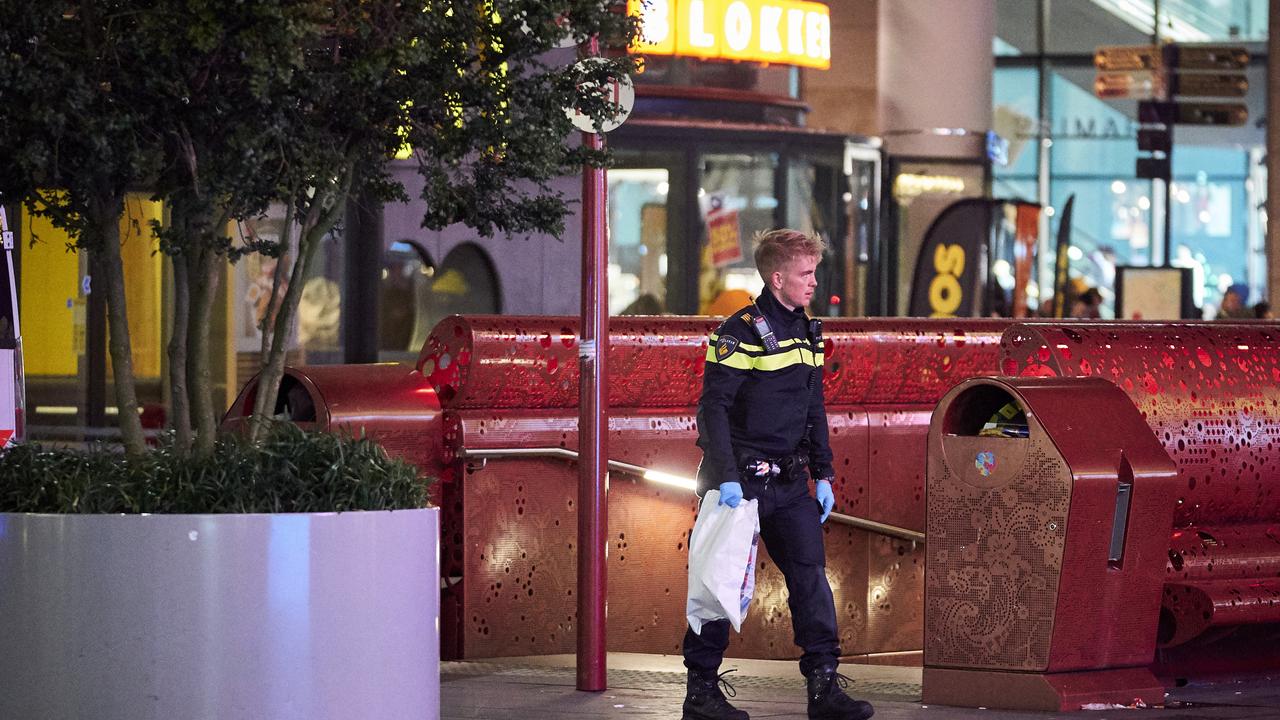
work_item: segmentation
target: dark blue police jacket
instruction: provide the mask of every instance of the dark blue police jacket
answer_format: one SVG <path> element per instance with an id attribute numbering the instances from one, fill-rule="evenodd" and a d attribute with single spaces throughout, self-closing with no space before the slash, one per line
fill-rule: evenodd
<path id="1" fill-rule="evenodd" d="M 811 338 L 810 323 L 802 308 L 787 310 L 766 287 L 755 302 L 726 319 L 709 337 L 702 392 L 697 411 L 698 445 L 705 453 L 699 473 L 700 492 L 726 481 L 741 481 L 741 460 L 750 457 L 782 458 L 799 452 L 807 457 L 812 478 L 821 479 L 834 477 L 822 387 L 824 354 L 820 335 Z M 778 343 L 776 349 L 767 349 L 755 319 L 763 314 Z"/>

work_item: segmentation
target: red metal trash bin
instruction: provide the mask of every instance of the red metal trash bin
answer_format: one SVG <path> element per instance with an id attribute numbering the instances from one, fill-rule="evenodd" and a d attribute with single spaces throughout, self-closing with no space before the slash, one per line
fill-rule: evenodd
<path id="1" fill-rule="evenodd" d="M 1084 703 L 1161 704 L 1164 689 L 1148 668 L 1154 655 L 1168 539 L 1176 500 L 1176 467 L 1124 391 L 1100 378 L 973 378 L 951 389 L 939 403 L 930 425 L 926 505 L 927 528 L 923 694 L 925 703 L 1055 711 L 1078 710 Z"/>

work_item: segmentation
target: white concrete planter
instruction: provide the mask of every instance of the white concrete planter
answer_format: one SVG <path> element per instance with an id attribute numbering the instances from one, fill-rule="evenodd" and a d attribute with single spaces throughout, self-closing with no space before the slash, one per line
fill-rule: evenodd
<path id="1" fill-rule="evenodd" d="M 262 515 L 0 515 L 0 719 L 186 720 L 255 718 L 313 720 L 439 718 L 439 510 L 431 509 L 401 511 Z"/>

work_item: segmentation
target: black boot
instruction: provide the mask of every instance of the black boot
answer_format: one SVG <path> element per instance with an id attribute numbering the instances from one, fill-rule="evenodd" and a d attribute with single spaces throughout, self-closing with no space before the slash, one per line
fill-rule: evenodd
<path id="1" fill-rule="evenodd" d="M 836 671 L 836 664 L 832 663 L 814 668 L 807 676 L 808 716 L 811 720 L 865 720 L 874 714 L 874 707 L 868 702 L 850 698 L 841 688 L 848 686 L 849 679 Z"/>
<path id="2" fill-rule="evenodd" d="M 718 686 L 723 685 L 730 696 L 737 696 L 733 688 L 723 677 L 733 669 L 720 674 L 703 675 L 691 669 L 688 672 L 686 697 L 683 704 L 683 720 L 749 720 L 748 713 L 733 707 Z"/>

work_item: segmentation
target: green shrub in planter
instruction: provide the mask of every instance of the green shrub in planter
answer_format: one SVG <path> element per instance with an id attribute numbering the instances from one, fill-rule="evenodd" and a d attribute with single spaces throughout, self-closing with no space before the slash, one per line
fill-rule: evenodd
<path id="1" fill-rule="evenodd" d="M 411 465 L 392 459 L 370 439 L 304 431 L 280 422 L 256 445 L 239 436 L 222 437 L 209 458 L 182 457 L 167 438 L 144 456 L 128 456 L 103 448 L 85 451 L 20 444 L 0 454 L 0 658 L 0 718 L 94 718 L 98 720 L 205 717 L 305 718 L 312 720 L 359 718 L 439 718 L 439 509 L 425 506 L 427 484 Z"/>
<path id="2" fill-rule="evenodd" d="M 197 514 L 220 513 L 296 513 L 425 508 L 429 483 L 411 464 L 389 457 L 375 441 L 346 435 L 304 431 L 290 423 L 276 423 L 258 445 L 234 434 L 220 438 L 211 457 L 196 458 L 177 455 L 167 438 L 153 451 L 140 456 L 127 456 L 105 449 L 79 450 L 42 446 L 35 443 L 16 445 L 0 455 L 0 512 L 43 513 L 140 513 Z"/>

